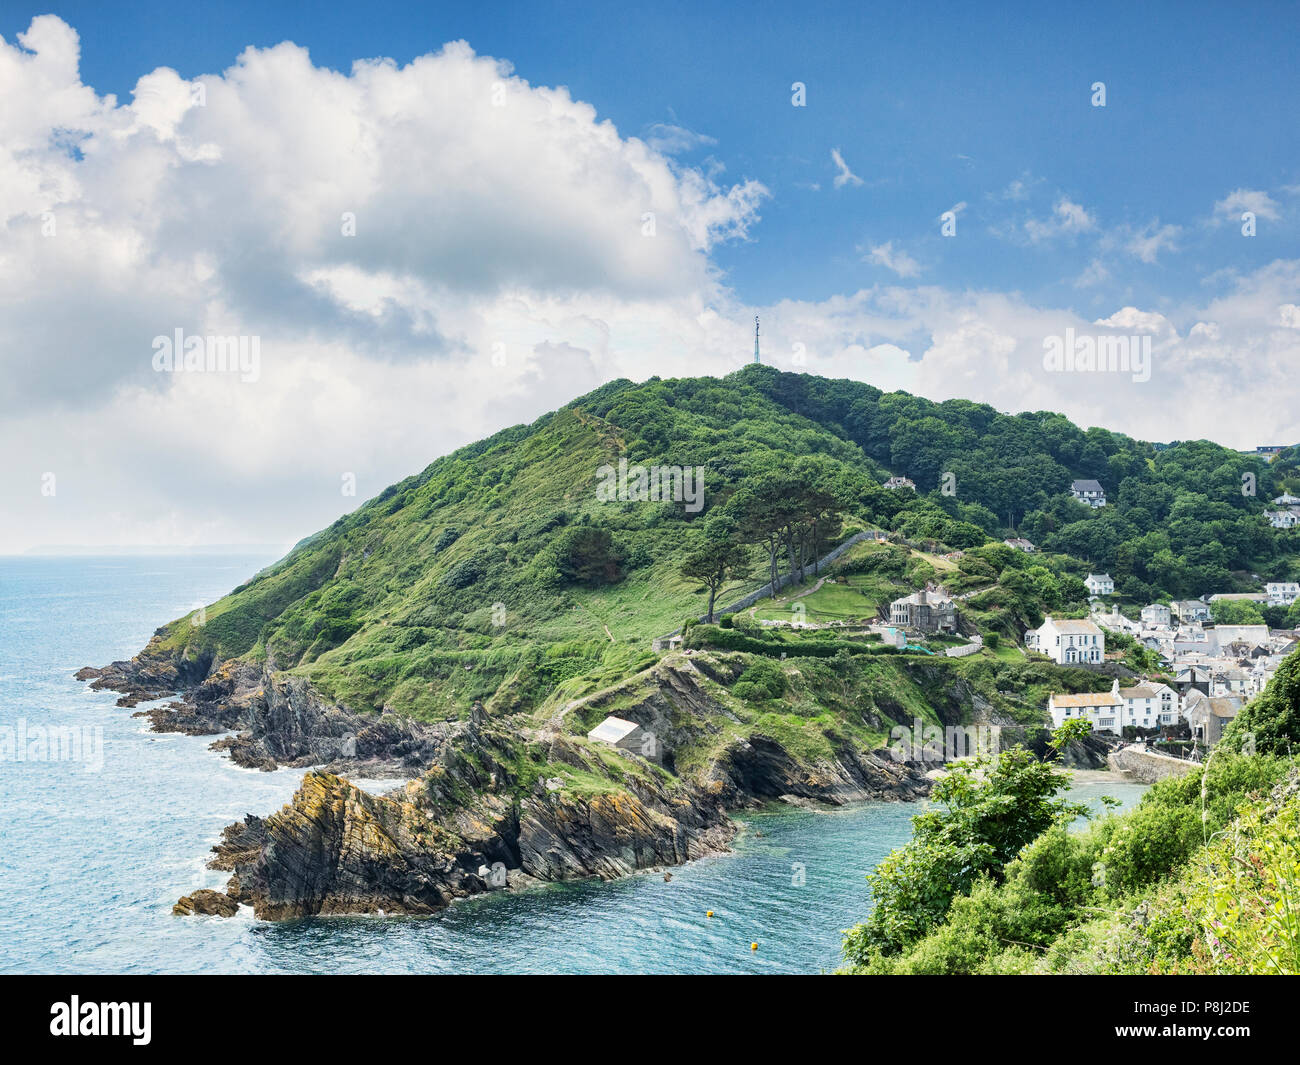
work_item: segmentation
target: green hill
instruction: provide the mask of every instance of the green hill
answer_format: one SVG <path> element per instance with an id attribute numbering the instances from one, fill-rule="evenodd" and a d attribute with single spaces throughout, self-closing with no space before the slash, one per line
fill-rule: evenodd
<path id="1" fill-rule="evenodd" d="M 1082 606 L 1080 576 L 1107 568 L 1130 601 L 1246 586 L 1252 569 L 1278 580 L 1300 574 L 1287 532 L 1270 529 L 1260 515 L 1275 487 L 1268 465 L 1204 441 L 1157 448 L 1101 429 L 1082 430 L 1055 413 L 1007 415 L 968 401 L 933 402 L 851 381 L 835 381 L 752 366 L 725 378 L 612 382 L 527 426 L 516 426 L 438 460 L 296 546 L 289 555 L 198 615 L 162 628 L 152 650 L 204 667 L 214 659 L 246 658 L 306 677 L 323 694 L 359 711 L 388 707 L 427 720 L 462 714 L 475 699 L 512 712 L 601 687 L 649 665 L 651 640 L 706 612 L 707 595 L 680 571 L 687 554 L 711 536 L 747 543 L 754 563 L 749 579 L 724 580 L 720 603 L 820 553 L 861 526 L 880 526 L 922 547 L 969 550 L 1008 533 L 1007 519 L 1042 549 L 1029 559 L 998 544 L 953 564 L 918 551 L 889 579 L 905 590 L 932 576 L 976 595 L 966 609 L 980 626 L 1011 635 L 1041 610 Z M 621 458 L 632 466 L 702 468 L 703 500 L 694 512 L 687 501 L 604 501 L 600 488 Z M 784 543 L 763 532 L 762 521 L 777 502 L 810 493 L 793 534 Z M 1073 477 L 1096 477 L 1117 503 L 1093 512 L 1067 494 Z M 912 477 L 918 492 L 885 490 L 880 483 L 891 473 Z M 838 587 L 811 605 L 832 614 Z M 1255 477 L 1256 495 L 1242 494 L 1243 473 Z"/>

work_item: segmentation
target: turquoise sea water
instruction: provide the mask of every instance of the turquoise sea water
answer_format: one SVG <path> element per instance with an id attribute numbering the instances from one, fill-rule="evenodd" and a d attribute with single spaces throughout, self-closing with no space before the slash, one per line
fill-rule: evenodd
<path id="1" fill-rule="evenodd" d="M 657 872 L 610 883 L 582 882 L 472 900 L 433 918 L 330 918 L 270 926 L 249 917 L 174 919 L 169 910 L 178 896 L 203 886 L 219 888 L 226 877 L 202 866 L 222 827 L 247 813 L 268 814 L 289 798 L 303 771 L 243 771 L 207 749 L 212 739 L 152 734 L 108 693 L 95 693 L 72 677 L 78 668 L 128 657 L 141 648 L 158 625 L 222 595 L 272 559 L 246 556 L 157 557 L 0 558 L 0 728 L 33 736 L 39 727 L 68 727 L 82 742 L 78 760 L 0 760 L 0 972 L 71 972 L 816 973 L 837 966 L 840 930 L 861 919 L 868 906 L 865 873 L 909 835 L 913 804 L 883 803 L 823 812 L 783 808 L 746 816 L 733 853 L 675 869 L 669 883 Z M 1075 793 L 1091 800 L 1105 792 L 1132 804 L 1139 786 L 1082 784 Z"/>

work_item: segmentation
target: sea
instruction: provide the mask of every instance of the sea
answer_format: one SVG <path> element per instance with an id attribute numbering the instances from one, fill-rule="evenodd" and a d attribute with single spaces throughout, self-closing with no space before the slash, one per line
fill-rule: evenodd
<path id="1" fill-rule="evenodd" d="M 290 799 L 304 770 L 246 771 L 208 748 L 214 738 L 155 734 L 110 692 L 94 692 L 73 677 L 78 668 L 128 658 L 144 646 L 157 626 L 218 598 L 274 560 L 269 554 L 162 555 L 0 556 L 0 735 L 11 740 L 0 757 L 0 973 L 829 973 L 840 964 L 841 931 L 864 919 L 871 906 L 866 876 L 891 850 L 907 841 L 918 804 L 880 802 L 822 811 L 781 806 L 745 814 L 731 853 L 674 868 L 610 882 L 582 881 L 474 898 L 433 917 L 331 917 L 272 924 L 255 920 L 246 907 L 234 918 L 172 916 L 175 899 L 200 887 L 221 888 L 227 875 L 204 868 L 222 827 L 250 813 L 268 815 Z M 1074 796 L 1097 806 L 1104 793 L 1131 807 L 1144 789 L 1129 783 L 1091 780 L 1075 785 Z M 357 781 L 379 793 L 393 782 Z"/>

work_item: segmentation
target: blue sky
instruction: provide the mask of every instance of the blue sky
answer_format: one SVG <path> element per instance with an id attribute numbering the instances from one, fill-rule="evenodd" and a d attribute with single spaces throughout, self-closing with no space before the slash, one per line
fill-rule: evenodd
<path id="1" fill-rule="evenodd" d="M 683 127 L 710 140 L 679 154 L 686 163 L 723 166 L 725 178 L 760 180 L 772 193 L 750 238 L 718 248 L 713 258 L 740 295 L 753 302 L 819 298 L 892 279 L 888 267 L 862 259 L 886 242 L 918 263 L 909 281 L 1020 292 L 1090 311 L 1119 299 L 1164 308 L 1204 293 L 1206 277 L 1255 268 L 1291 251 L 1298 233 L 1294 218 L 1262 220 L 1254 240 L 1242 240 L 1236 225 L 1205 226 L 1214 206 L 1238 188 L 1273 190 L 1300 182 L 1300 151 L 1295 120 L 1297 11 L 1294 4 L 1096 3 L 1077 5 L 1010 4 L 786 3 L 667 3 L 644 6 L 573 3 L 471 5 L 375 1 L 362 4 L 269 3 L 60 3 L 51 8 L 81 32 L 85 83 L 126 100 L 138 76 L 161 65 L 188 77 L 226 69 L 244 48 L 293 41 L 309 49 L 315 64 L 347 72 L 357 57 L 388 56 L 402 63 L 460 37 L 479 53 L 507 59 L 530 84 L 566 86 L 627 136 L 651 136 L 657 123 Z M 1090 232 L 1031 243 L 1006 231 L 1031 219 L 1049 219 L 1062 196 L 1096 221 Z M 1098 242 L 1173 225 L 1177 254 L 1159 253 L 1154 262 L 1099 250 Z M 48 7 L 7 4 L 2 34 L 8 38 Z M 938 215 L 961 202 L 957 239 L 940 239 Z M 834 189 L 833 147 L 862 182 Z M 1100 254 L 1108 271 L 1104 281 L 1080 286 L 1077 281 Z M 806 83 L 808 107 L 791 107 L 791 84 Z M 1108 106 L 1092 107 L 1090 86 L 1105 81 Z"/>
<path id="2" fill-rule="evenodd" d="M 0 3 L 0 375 L 0 494 L 13 505 L 0 550 L 89 543 L 181 545 L 295 541 L 453 448 L 546 413 L 611 379 L 729 373 L 749 359 L 754 315 L 763 316 L 764 360 L 786 370 L 852 378 L 937 399 L 970 398 L 1006 411 L 1047 410 L 1153 441 L 1208 437 L 1235 448 L 1300 440 L 1294 372 L 1300 356 L 1300 131 L 1295 123 L 1297 8 L 1280 4 L 854 4 L 511 4 L 61 3 L 52 8 Z M 1044 358 L 1064 336 L 1097 335 L 1149 343 L 1150 365 L 1084 372 Z M 191 374 L 153 356 L 175 334 L 246 340 L 259 365 Z M 945 211 L 956 212 L 956 235 L 940 235 Z M 1105 83 L 1106 107 L 1093 106 L 1093 83 Z M 806 107 L 791 106 L 794 83 L 804 84 Z"/>

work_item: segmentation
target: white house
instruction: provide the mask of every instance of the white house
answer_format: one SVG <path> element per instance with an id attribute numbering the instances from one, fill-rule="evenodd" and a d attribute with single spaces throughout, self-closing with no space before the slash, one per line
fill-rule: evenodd
<path id="1" fill-rule="evenodd" d="M 1036 549 L 1032 542 L 1027 539 L 1021 538 L 1008 538 L 1003 541 L 1005 545 L 1027 553 L 1034 553 Z"/>
<path id="2" fill-rule="evenodd" d="M 1282 529 L 1289 529 L 1294 527 L 1300 519 L 1300 514 L 1296 513 L 1295 509 L 1285 509 L 1287 510 L 1270 511 L 1266 510 L 1264 514 L 1272 527 Z"/>
<path id="3" fill-rule="evenodd" d="M 1114 594 L 1114 581 L 1107 572 L 1103 574 L 1089 574 L 1084 582 L 1088 589 L 1090 595 L 1095 596 L 1110 595 Z"/>
<path id="4" fill-rule="evenodd" d="M 1126 689 L 1117 689 L 1124 706 L 1122 724 L 1147 729 L 1159 728 L 1176 723 L 1179 715 L 1179 697 L 1175 691 L 1161 683 L 1147 681 Z"/>
<path id="5" fill-rule="evenodd" d="M 1277 505 L 1287 507 L 1300 504 L 1300 498 L 1285 492 L 1281 495 L 1273 499 L 1272 502 Z"/>
<path id="6" fill-rule="evenodd" d="M 1170 606 L 1152 603 L 1142 608 L 1140 615 L 1143 625 L 1151 628 L 1170 627 L 1172 618 Z"/>
<path id="7" fill-rule="evenodd" d="M 1072 497 L 1094 508 L 1106 505 L 1106 499 L 1104 490 L 1100 483 L 1093 479 L 1080 479 L 1072 481 L 1071 490 Z"/>
<path id="8" fill-rule="evenodd" d="M 892 476 L 884 483 L 883 487 L 887 489 L 909 489 L 915 491 L 915 484 L 910 478 L 899 476 Z"/>
<path id="9" fill-rule="evenodd" d="M 1038 629 L 1027 631 L 1025 638 L 1026 647 L 1044 654 L 1059 664 L 1099 664 L 1104 661 L 1105 639 L 1102 629 L 1090 620 L 1054 619 L 1049 614 Z"/>
<path id="10" fill-rule="evenodd" d="M 1294 582 L 1272 582 L 1265 585 L 1269 605 L 1291 605 L 1300 595 L 1300 583 Z"/>
<path id="11" fill-rule="evenodd" d="M 1120 735 L 1122 731 L 1121 721 L 1124 711 L 1123 701 L 1118 694 L 1117 680 L 1109 693 L 1054 694 L 1049 697 L 1049 710 L 1054 728 L 1058 728 L 1067 720 L 1083 719 L 1091 723 L 1094 732 L 1104 732 Z"/>

